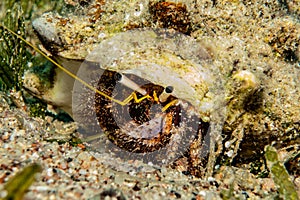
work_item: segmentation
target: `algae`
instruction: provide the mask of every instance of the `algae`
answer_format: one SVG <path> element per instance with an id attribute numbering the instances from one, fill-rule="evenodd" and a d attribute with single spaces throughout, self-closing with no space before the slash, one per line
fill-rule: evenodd
<path id="1" fill-rule="evenodd" d="M 291 180 L 289 175 L 286 169 L 283 164 L 279 161 L 278 154 L 275 148 L 269 145 L 265 147 L 265 155 L 267 162 L 268 167 L 270 171 L 272 177 L 274 181 L 278 187 L 278 190 L 281 197 L 287 200 L 295 200 L 299 199 L 296 189 L 292 181 Z"/>
<path id="2" fill-rule="evenodd" d="M 7 91 L 13 89 L 20 90 L 22 86 L 22 76 L 24 72 L 27 68 L 27 62 L 30 58 L 25 46 L 24 42 L 17 38 L 13 36 L 5 30 L 1 29 L 0 32 L 1 36 L 0 37 L 1 42 L 0 45 L 0 60 L 1 64 L 0 73 L 0 91 Z M 11 9 L 8 9 L 7 13 L 3 20 L 3 24 L 12 30 L 20 35 L 25 38 L 25 27 L 22 7 L 18 2 L 12 5 Z"/>
<path id="3" fill-rule="evenodd" d="M 24 196 L 25 193 L 35 180 L 36 176 L 36 174 L 41 172 L 42 171 L 42 167 L 38 164 L 32 164 L 24 168 L 17 174 L 13 177 L 5 184 L 4 189 L 1 193 L 0 199 L 3 200 L 22 200 Z"/>

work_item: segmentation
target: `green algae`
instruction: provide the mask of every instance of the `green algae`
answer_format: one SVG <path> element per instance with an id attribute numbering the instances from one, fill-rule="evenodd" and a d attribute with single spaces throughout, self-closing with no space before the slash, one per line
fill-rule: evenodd
<path id="1" fill-rule="evenodd" d="M 268 167 L 270 171 L 272 177 L 274 181 L 278 188 L 279 193 L 281 197 L 287 200 L 295 200 L 299 199 L 297 193 L 296 189 L 292 181 L 291 180 L 289 175 L 286 169 L 283 164 L 279 161 L 278 154 L 275 148 L 271 146 L 266 146 L 265 149 L 265 155 L 267 162 Z"/>
<path id="2" fill-rule="evenodd" d="M 19 91 L 22 87 L 22 77 L 24 73 L 30 66 L 41 62 L 40 58 L 36 58 L 33 52 L 26 48 L 26 44 L 18 38 L 14 36 L 1 26 L 0 31 L 0 91 L 7 92 L 12 89 Z M 30 40 L 36 40 L 32 38 L 33 32 L 30 25 L 32 19 L 38 16 L 42 13 L 49 10 L 54 10 L 61 13 L 64 9 L 63 0 L 52 1 L 40 0 L 27 1 L 9 0 L 5 0 L 0 3 L 0 17 L 1 25 L 4 25 L 11 30 L 18 34 L 25 39 Z"/>
<path id="3" fill-rule="evenodd" d="M 64 7 L 63 0 L 53 1 L 38 0 L 30 1 L 4 0 L 6 1 L 0 3 L 0 18 L 1 22 L 0 31 L 0 91 L 8 94 L 12 91 L 21 91 L 24 100 L 32 116 L 38 117 L 45 117 L 46 105 L 45 103 L 27 94 L 23 89 L 23 78 L 24 72 L 30 69 L 37 71 L 40 70 L 40 66 L 50 64 L 44 57 L 37 55 L 19 38 L 10 33 L 6 28 L 9 29 L 28 41 L 32 42 L 38 38 L 33 38 L 33 32 L 30 25 L 32 19 L 44 12 L 48 10 L 55 10 L 58 12 L 62 11 Z M 49 71 L 42 74 L 47 74 L 43 77 L 49 76 Z M 50 70 L 50 67 L 46 68 Z"/>
<path id="4" fill-rule="evenodd" d="M 29 59 L 29 55 L 25 47 L 25 44 L 17 38 L 13 36 L 8 32 L 2 29 L 0 31 L 0 41 L 1 39 L 0 48 L 0 66 L 1 64 L 0 73 L 0 91 L 7 91 L 13 88 L 17 90 L 20 90 L 22 86 L 22 76 L 27 67 L 27 62 Z M 25 27 L 22 7 L 18 2 L 12 5 L 11 9 L 8 9 L 7 13 L 3 20 L 3 24 L 12 30 L 20 35 L 25 38 Z"/>
<path id="5" fill-rule="evenodd" d="M 4 189 L 0 194 L 4 194 L 3 197 L 0 197 L 1 200 L 19 200 L 23 199 L 25 193 L 35 180 L 36 176 L 36 174 L 41 172 L 42 171 L 42 167 L 38 164 L 32 164 L 30 165 L 25 167 L 24 169 L 14 176 L 5 184 Z"/>

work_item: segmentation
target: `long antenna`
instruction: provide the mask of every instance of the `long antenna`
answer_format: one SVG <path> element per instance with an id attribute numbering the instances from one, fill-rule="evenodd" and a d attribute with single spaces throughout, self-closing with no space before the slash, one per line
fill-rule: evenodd
<path id="1" fill-rule="evenodd" d="M 74 74 L 65 68 L 47 55 L 35 46 L 31 44 L 31 43 L 27 41 L 21 36 L 16 33 L 4 25 L 2 24 L 0 24 L 1 28 L 2 27 L 13 35 L 15 36 L 24 42 L 36 51 L 46 58 L 55 65 L 70 76 L 78 81 L 93 91 L 99 94 L 108 99 L 117 103 L 121 105 L 125 105 L 126 103 L 126 102 L 115 99 L 97 89 L 92 86 Z M 127 100 L 129 99 L 127 98 L 126 98 Z M 133 98 L 132 96 L 131 99 Z"/>

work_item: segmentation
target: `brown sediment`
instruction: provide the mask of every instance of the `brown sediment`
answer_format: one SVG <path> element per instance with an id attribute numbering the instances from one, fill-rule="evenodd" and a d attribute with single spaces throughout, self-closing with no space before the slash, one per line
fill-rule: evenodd
<path id="1" fill-rule="evenodd" d="M 168 2 L 150 2 L 149 5 L 149 11 L 152 16 L 153 20 L 153 22 L 157 24 L 157 27 L 162 28 L 166 28 L 173 29 L 180 32 L 187 34 L 190 34 L 191 30 L 191 25 L 189 17 L 189 14 L 186 5 L 183 3 L 178 3 L 170 2 L 166 1 Z"/>

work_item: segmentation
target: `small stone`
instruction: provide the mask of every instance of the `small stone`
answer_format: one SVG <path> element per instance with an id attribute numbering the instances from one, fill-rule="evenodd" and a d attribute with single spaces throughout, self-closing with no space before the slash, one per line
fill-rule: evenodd
<path id="1" fill-rule="evenodd" d="M 79 174 L 84 175 L 88 174 L 87 173 L 87 170 L 85 169 L 80 169 L 79 172 Z"/>
<path id="2" fill-rule="evenodd" d="M 234 151 L 233 150 L 229 150 L 229 151 L 225 153 L 228 157 L 232 157 L 234 153 Z"/>
<path id="3" fill-rule="evenodd" d="M 47 174 L 47 176 L 52 177 L 53 175 L 53 169 L 52 168 L 48 168 L 46 172 Z"/>
<path id="4" fill-rule="evenodd" d="M 208 177 L 207 181 L 210 182 L 214 182 L 216 179 L 212 177 Z"/>
<path id="5" fill-rule="evenodd" d="M 231 142 L 230 141 L 226 141 L 225 144 L 225 148 L 229 148 L 231 144 Z"/>

